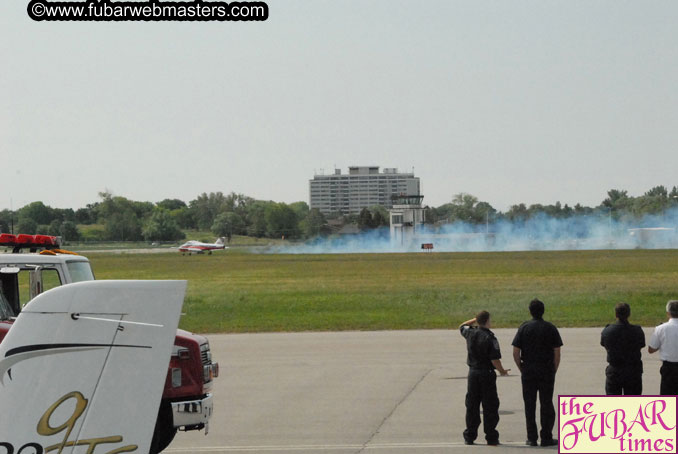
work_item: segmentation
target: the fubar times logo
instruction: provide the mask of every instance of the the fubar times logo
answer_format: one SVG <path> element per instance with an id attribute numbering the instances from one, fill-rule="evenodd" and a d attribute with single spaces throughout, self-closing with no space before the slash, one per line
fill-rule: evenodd
<path id="1" fill-rule="evenodd" d="M 678 396 L 595 396 L 559 395 L 558 401 L 559 427 L 559 453 L 597 454 L 640 453 L 677 453 L 678 446 L 676 425 Z"/>

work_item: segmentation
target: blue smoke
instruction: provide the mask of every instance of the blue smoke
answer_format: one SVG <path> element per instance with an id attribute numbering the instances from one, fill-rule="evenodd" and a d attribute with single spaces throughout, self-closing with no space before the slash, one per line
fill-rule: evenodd
<path id="1" fill-rule="evenodd" d="M 436 227 L 429 225 L 418 226 L 416 232 L 400 244 L 391 241 L 389 227 L 365 231 L 354 235 L 317 237 L 304 243 L 274 247 L 267 251 L 271 253 L 365 253 L 422 252 L 422 243 L 433 243 L 433 251 L 444 252 L 525 251 L 534 250 L 581 250 L 632 249 L 636 248 L 651 249 L 678 248 L 678 207 L 659 215 L 648 215 L 640 219 L 627 215 L 616 220 L 607 213 L 598 213 L 557 218 L 542 214 L 523 220 L 514 221 L 502 220 L 480 225 L 457 222 Z"/>

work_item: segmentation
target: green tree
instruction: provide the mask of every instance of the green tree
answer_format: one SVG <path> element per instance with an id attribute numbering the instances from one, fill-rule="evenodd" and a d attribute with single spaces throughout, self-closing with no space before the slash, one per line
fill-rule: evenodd
<path id="1" fill-rule="evenodd" d="M 329 230 L 325 216 L 316 208 L 310 210 L 300 224 L 302 231 L 307 238 L 314 237 L 328 233 Z"/>
<path id="2" fill-rule="evenodd" d="M 84 208 L 80 208 L 75 211 L 75 222 L 85 225 L 89 225 L 93 224 L 97 222 L 97 218 L 96 207 L 99 204 L 89 204 Z"/>
<path id="3" fill-rule="evenodd" d="M 471 223 L 476 223 L 475 212 L 474 208 L 478 201 L 477 197 L 466 193 L 458 193 L 453 197 L 450 215 L 450 222 L 459 221 Z"/>
<path id="4" fill-rule="evenodd" d="M 297 219 L 301 220 L 305 218 L 308 214 L 310 209 L 307 203 L 302 201 L 298 201 L 300 202 L 295 202 L 290 204 L 289 207 L 294 211 L 296 216 L 297 216 Z"/>
<path id="5" fill-rule="evenodd" d="M 489 203 L 485 202 L 478 202 L 473 209 L 473 217 L 476 223 L 489 223 L 494 221 L 498 212 Z"/>
<path id="6" fill-rule="evenodd" d="M 150 216 L 154 211 L 156 207 L 153 203 L 149 202 L 134 201 L 130 201 L 135 214 L 140 219 L 144 219 Z"/>
<path id="7" fill-rule="evenodd" d="M 512 205 L 505 215 L 507 219 L 513 222 L 517 221 L 522 222 L 526 221 L 530 216 L 528 209 L 524 203 L 521 203 L 517 205 Z"/>
<path id="8" fill-rule="evenodd" d="M 229 211 L 233 211 L 233 198 L 228 199 L 221 191 L 214 193 L 203 193 L 193 200 L 189 202 L 189 206 L 198 228 L 202 230 L 209 230 L 214 222 L 215 217 L 223 212 Z"/>
<path id="9" fill-rule="evenodd" d="M 372 214 L 374 227 L 386 226 L 390 226 L 390 214 L 388 210 L 384 206 L 380 205 L 374 205 L 368 208 Z"/>
<path id="10" fill-rule="evenodd" d="M 62 222 L 67 221 L 75 221 L 75 211 L 70 208 L 53 208 L 52 211 L 52 219 L 56 219 Z"/>
<path id="11" fill-rule="evenodd" d="M 181 200 L 177 199 L 164 199 L 156 204 L 157 207 L 172 212 L 170 211 L 178 210 L 183 208 L 187 208 L 186 203 Z"/>
<path id="12" fill-rule="evenodd" d="M 362 230 L 373 228 L 373 218 L 371 213 L 369 209 L 365 207 L 360 212 L 358 218 L 358 227 Z"/>
<path id="13" fill-rule="evenodd" d="M 266 222 L 266 208 L 274 202 L 256 201 L 247 206 L 246 222 L 247 226 L 247 234 L 259 238 L 266 236 L 267 223 Z"/>
<path id="14" fill-rule="evenodd" d="M 138 241 L 143 238 L 141 221 L 138 218 L 133 211 L 125 211 L 109 216 L 104 224 L 104 227 L 107 239 L 121 241 Z"/>
<path id="15" fill-rule="evenodd" d="M 668 192 L 666 188 L 662 185 L 658 186 L 656 186 L 651 189 L 644 194 L 644 196 L 653 197 L 667 198 L 668 196 Z"/>
<path id="16" fill-rule="evenodd" d="M 59 222 L 61 221 L 54 219 L 49 225 L 47 232 L 48 235 L 57 236 L 61 236 L 61 232 L 62 222 Z"/>
<path id="17" fill-rule="evenodd" d="M 244 219 L 246 217 L 248 208 L 255 201 L 252 198 L 238 193 L 232 192 L 225 197 L 225 207 L 226 211 L 231 211 L 236 213 Z"/>
<path id="18" fill-rule="evenodd" d="M 216 218 L 211 228 L 211 231 L 220 237 L 224 236 L 230 240 L 231 236 L 235 234 L 241 234 L 245 233 L 245 223 L 241 216 L 234 212 L 227 212 L 219 214 Z"/>
<path id="19" fill-rule="evenodd" d="M 16 226 L 15 230 L 15 234 L 36 234 L 38 230 L 38 225 L 36 221 L 29 217 L 23 217 L 25 218 L 20 218 Z"/>
<path id="20" fill-rule="evenodd" d="M 488 202 L 480 202 L 477 197 L 466 193 L 460 193 L 455 195 L 449 207 L 449 218 L 450 222 L 460 221 L 475 224 L 485 224 L 489 220 L 495 217 L 496 211 Z"/>
<path id="21" fill-rule="evenodd" d="M 606 207 L 611 208 L 612 210 L 625 208 L 627 206 L 630 199 L 626 190 L 611 189 L 607 193 L 608 197 L 604 200 L 603 199 L 602 205 Z"/>
<path id="22" fill-rule="evenodd" d="M 265 212 L 266 228 L 266 233 L 269 238 L 278 238 L 282 237 L 287 238 L 294 238 L 299 236 L 298 221 L 294 210 L 284 203 L 273 203 L 266 206 Z"/>
<path id="23" fill-rule="evenodd" d="M 11 233 L 12 224 L 16 221 L 17 218 L 16 213 L 8 209 L 3 209 L 5 210 L 0 211 L 0 233 Z"/>
<path id="24" fill-rule="evenodd" d="M 174 241 L 185 237 L 184 233 L 179 228 L 177 224 L 168 211 L 160 208 L 156 208 L 150 217 L 146 222 L 143 229 L 143 236 L 146 241 Z"/>
<path id="25" fill-rule="evenodd" d="M 593 213 L 594 210 L 592 208 L 583 206 L 581 204 L 577 203 L 574 207 L 574 214 L 577 215 L 585 215 Z"/>
<path id="26" fill-rule="evenodd" d="M 142 219 L 148 211 L 153 209 L 153 205 L 147 202 L 135 202 L 119 196 L 114 196 L 109 192 L 103 192 L 99 194 L 102 199 L 97 208 L 98 220 L 104 225 L 105 235 L 107 240 L 128 241 L 138 241 L 143 239 L 142 230 Z"/>
<path id="27" fill-rule="evenodd" d="M 187 229 L 193 229 L 197 228 L 197 223 L 193 217 L 193 212 L 187 207 L 171 210 L 170 214 L 174 219 L 180 228 Z"/>
<path id="28" fill-rule="evenodd" d="M 80 232 L 77 227 L 76 224 L 70 221 L 65 221 L 61 226 L 61 234 L 63 242 L 70 241 L 76 241 L 80 239 Z"/>
<path id="29" fill-rule="evenodd" d="M 374 228 L 377 228 L 385 225 L 389 225 L 389 223 L 388 219 L 384 217 L 380 211 L 375 211 L 373 215 L 373 217 L 372 224 Z"/>
<path id="30" fill-rule="evenodd" d="M 37 224 L 50 224 L 54 217 L 52 208 L 48 207 L 44 203 L 40 201 L 36 201 L 29 204 L 25 206 L 18 210 L 18 214 L 20 218 L 30 218 L 34 220 Z"/>

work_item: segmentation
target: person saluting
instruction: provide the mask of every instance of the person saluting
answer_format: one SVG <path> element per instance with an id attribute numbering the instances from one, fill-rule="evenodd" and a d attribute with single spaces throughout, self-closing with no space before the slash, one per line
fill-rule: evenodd
<path id="1" fill-rule="evenodd" d="M 499 445 L 499 434 L 496 428 L 499 421 L 499 399 L 497 394 L 495 369 L 499 371 L 502 376 L 506 376 L 510 370 L 504 369 L 501 362 L 501 355 L 498 341 L 491 330 L 490 312 L 481 311 L 476 317 L 462 323 L 459 327 L 461 335 L 466 339 L 467 347 L 467 362 L 469 369 L 467 384 L 467 392 L 465 401 L 466 409 L 466 428 L 463 433 L 465 444 L 472 445 L 477 437 L 480 423 L 480 406 L 482 403 L 485 437 L 488 445 Z"/>

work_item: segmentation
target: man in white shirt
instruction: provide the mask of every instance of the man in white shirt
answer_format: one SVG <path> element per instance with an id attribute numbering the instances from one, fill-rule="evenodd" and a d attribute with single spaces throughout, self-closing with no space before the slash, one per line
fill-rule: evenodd
<path id="1" fill-rule="evenodd" d="M 667 303 L 666 310 L 669 321 L 656 327 L 648 345 L 648 351 L 650 354 L 660 351 L 660 356 L 663 363 L 660 372 L 661 376 L 660 395 L 678 395 L 678 300 L 672 300 Z"/>

